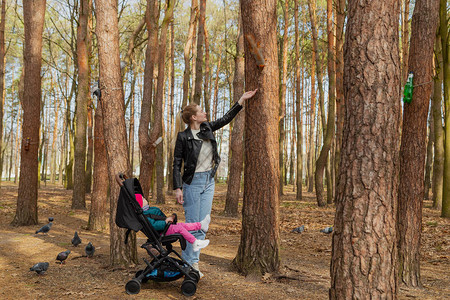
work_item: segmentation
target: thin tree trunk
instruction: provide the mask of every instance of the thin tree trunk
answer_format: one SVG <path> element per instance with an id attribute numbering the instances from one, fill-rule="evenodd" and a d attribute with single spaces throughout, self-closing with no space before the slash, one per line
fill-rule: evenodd
<path id="1" fill-rule="evenodd" d="M 316 60 L 316 52 L 312 50 L 311 69 L 311 88 L 310 111 L 310 120 L 309 143 L 309 149 L 308 158 L 309 162 L 308 171 L 308 192 L 313 192 L 314 184 L 314 172 L 313 174 L 314 167 L 314 163 L 315 159 L 314 156 L 315 150 L 314 135 L 315 119 L 316 121 L 315 114 L 315 79 L 316 69 L 315 71 L 316 66 L 315 62 Z M 317 134 L 320 132 L 317 130 Z"/>
<path id="2" fill-rule="evenodd" d="M 434 127 L 433 120 L 432 111 L 429 112 L 428 122 L 428 126 L 429 130 L 426 152 L 425 174 L 424 181 L 424 199 L 428 200 L 429 198 L 429 192 L 431 185 L 431 170 L 433 158 L 433 154 L 434 134 Z"/>
<path id="3" fill-rule="evenodd" d="M 432 87 L 431 83 L 432 77 L 432 66 L 434 45 L 438 21 L 439 5 L 437 1 L 417 0 L 415 6 L 412 21 L 409 60 L 409 70 L 414 73 L 414 89 L 411 103 L 405 103 L 404 107 L 402 131 L 400 154 L 400 182 L 399 186 L 397 235 L 399 259 L 399 281 L 409 287 L 422 287 L 420 276 L 420 245 L 422 226 L 422 211 L 424 192 L 423 178 L 426 152 L 426 137 L 428 112 Z"/>
<path id="4" fill-rule="evenodd" d="M 400 64 L 398 44 L 399 2 L 394 0 L 380 2 L 376 1 L 362 3 L 354 0 L 349 0 L 345 50 L 345 59 L 344 82 L 346 102 L 346 109 L 339 186 L 337 191 L 335 224 L 332 240 L 331 281 L 330 299 L 397 299 L 396 245 L 396 208 L 398 177 L 398 154 L 399 122 L 397 115 L 400 108 Z M 385 49 L 380 52 L 373 49 Z"/>
<path id="5" fill-rule="evenodd" d="M 11 224 L 20 226 L 37 224 L 38 220 L 37 204 L 38 190 L 38 155 L 39 139 L 41 92 L 41 69 L 42 47 L 42 38 L 46 1 L 41 0 L 39 1 L 26 1 L 23 3 L 25 42 L 24 47 L 24 86 L 25 86 L 22 104 L 24 121 L 22 129 L 22 135 L 24 139 L 22 143 L 19 187 L 17 201 L 16 213 Z"/>
<path id="6" fill-rule="evenodd" d="M 127 148 L 126 128 L 124 114 L 124 98 L 120 68 L 119 41 L 119 35 L 117 13 L 117 3 L 104 0 L 96 0 L 96 13 L 97 19 L 96 33 L 98 41 L 99 57 L 99 68 L 103 121 L 105 142 L 107 155 L 108 167 L 108 174 L 110 189 L 109 199 L 110 203 L 110 217 L 109 221 L 110 233 L 110 266 L 137 264 L 137 253 L 135 241 L 134 237 L 126 244 L 124 243 L 125 237 L 125 229 L 119 228 L 115 225 L 115 220 L 119 187 L 115 180 L 115 175 L 120 172 L 129 176 L 131 172 L 129 162 Z"/>
<path id="7" fill-rule="evenodd" d="M 86 169 L 86 175 L 85 180 L 86 194 L 91 192 L 92 181 L 93 165 L 93 154 L 94 156 L 93 150 L 94 146 L 93 135 L 93 110 L 92 105 L 93 107 L 93 102 L 90 94 L 88 99 L 87 118 L 87 146 Z"/>
<path id="8" fill-rule="evenodd" d="M 209 88 L 210 82 L 210 56 L 209 43 L 208 32 L 206 27 L 206 25 L 204 29 L 205 47 L 205 63 L 204 94 L 204 104 L 205 110 L 209 117 L 211 112 L 210 107 L 210 86 Z"/>
<path id="9" fill-rule="evenodd" d="M 5 36 L 6 14 L 6 0 L 2 0 L 1 5 L 1 9 L 0 32 L 0 98 L 1 96 L 0 103 L 0 144 L 3 139 L 3 117 L 4 109 L 3 109 L 5 97 L 4 98 L 5 80 L 5 54 L 6 56 L 5 47 Z M 0 187 L 1 183 L 3 168 L 3 158 L 0 165 Z"/>
<path id="10" fill-rule="evenodd" d="M 175 49 L 174 38 L 175 34 L 174 29 L 174 22 L 171 22 L 170 25 L 171 30 L 170 31 L 170 50 L 169 79 L 170 80 L 169 87 L 169 123 L 170 125 L 168 135 L 168 142 L 167 140 L 168 148 L 167 152 L 168 156 L 167 181 L 167 195 L 173 195 L 173 169 L 171 165 L 173 162 L 174 136 L 175 138 L 174 129 L 174 108 L 175 104 L 174 100 L 175 86 Z"/>
<path id="11" fill-rule="evenodd" d="M 195 76 L 194 93 L 193 102 L 200 105 L 202 86 L 203 75 L 202 71 L 203 65 L 203 47 L 205 32 L 205 25 L 206 4 L 206 0 L 200 0 L 200 7 L 199 22 L 197 38 L 197 51 L 195 67 Z"/>
<path id="12" fill-rule="evenodd" d="M 300 51 L 299 28 L 299 0 L 295 0 L 295 10 L 294 14 L 295 24 L 295 44 L 296 78 L 295 76 L 296 84 L 296 94 L 295 105 L 296 112 L 295 116 L 297 129 L 296 133 L 297 135 L 297 141 L 296 148 L 297 154 L 296 175 L 296 200 L 302 200 L 302 190 L 303 168 L 303 153 L 302 149 L 303 145 L 303 127 L 302 120 L 303 98 L 303 93 L 301 85 L 303 84 L 303 72 L 301 72 L 300 57 Z M 302 73 L 302 77 L 300 77 L 300 73 Z"/>
<path id="13" fill-rule="evenodd" d="M 231 150 L 229 154 L 230 160 L 229 176 L 227 182 L 227 192 L 224 212 L 226 215 L 236 217 L 238 214 L 238 206 L 239 200 L 244 156 L 244 145 L 243 136 L 245 121 L 245 113 L 239 113 L 235 118 L 231 134 L 230 148 Z M 237 102 L 242 94 L 244 93 L 245 63 L 244 58 L 244 41 L 242 20 L 239 12 L 239 33 L 236 45 L 235 67 L 233 85 L 234 85 L 233 94 L 233 102 Z"/>
<path id="14" fill-rule="evenodd" d="M 183 98 L 181 108 L 186 107 L 189 95 L 190 68 L 190 59 L 192 46 L 194 41 L 195 31 L 197 26 L 199 9 L 198 6 L 198 0 L 192 0 L 191 5 L 191 13 L 190 17 L 188 35 L 186 43 L 184 49 L 184 68 L 185 66 L 183 77 Z"/>
<path id="15" fill-rule="evenodd" d="M 433 208 L 441 210 L 442 206 L 443 179 L 444 157 L 444 132 L 442 124 L 442 77 L 443 72 L 442 55 L 440 44 L 440 37 L 438 34 L 435 44 L 435 58 L 436 72 L 434 78 L 434 85 L 432 101 L 432 107 L 434 131 L 434 156 L 432 180 Z"/>
<path id="16" fill-rule="evenodd" d="M 56 148 L 57 144 L 58 130 L 58 122 L 59 108 L 60 98 L 56 95 L 54 104 L 55 108 L 54 124 L 52 141 L 51 154 L 52 159 L 51 160 L 52 167 L 50 168 L 52 169 L 51 174 L 51 183 L 54 184 L 56 180 L 56 153 L 57 149 Z"/>
<path id="17" fill-rule="evenodd" d="M 244 178 L 244 198 L 241 241 L 234 262 L 240 272 L 244 274 L 251 274 L 259 276 L 265 273 L 278 272 L 280 264 L 279 195 L 278 188 L 273 183 L 279 181 L 278 136 L 278 115 L 279 109 L 278 94 L 279 90 L 278 73 L 276 30 L 276 0 L 270 0 L 263 2 L 256 0 L 244 0 L 240 1 L 244 35 L 253 36 L 256 41 L 261 41 L 263 46 L 258 49 L 264 58 L 265 64 L 263 69 L 257 66 L 248 46 L 245 47 L 245 75 L 246 89 L 251 90 L 258 88 L 258 92 L 251 101 L 246 102 L 245 117 L 247 121 L 245 128 L 246 145 Z M 259 127 L 255 128 L 254 123 L 261 123 L 257 120 L 264 120 Z"/>
<path id="18" fill-rule="evenodd" d="M 402 67 L 401 86 L 404 86 L 408 75 L 409 41 L 409 28 L 410 24 L 409 17 L 410 6 L 409 8 L 410 0 L 401 0 L 402 7 L 401 18 L 401 39 L 402 47 L 401 51 L 402 55 Z"/>

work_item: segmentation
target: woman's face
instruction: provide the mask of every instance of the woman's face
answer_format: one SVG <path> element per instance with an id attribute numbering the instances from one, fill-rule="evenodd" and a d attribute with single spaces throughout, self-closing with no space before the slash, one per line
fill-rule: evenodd
<path id="1" fill-rule="evenodd" d="M 207 113 L 199 106 L 197 106 L 197 110 L 196 114 L 192 116 L 193 120 L 199 122 L 197 123 L 202 123 L 207 121 Z"/>

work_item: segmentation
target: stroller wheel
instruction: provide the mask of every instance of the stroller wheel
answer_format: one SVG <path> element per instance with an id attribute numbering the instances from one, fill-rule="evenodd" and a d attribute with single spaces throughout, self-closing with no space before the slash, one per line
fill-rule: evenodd
<path id="1" fill-rule="evenodd" d="M 190 271 L 192 272 L 189 272 L 189 276 L 194 279 L 195 282 L 198 283 L 200 279 L 200 274 L 199 276 L 198 272 L 194 271 Z"/>
<path id="2" fill-rule="evenodd" d="M 127 283 L 125 287 L 127 294 L 131 294 L 130 295 L 134 294 L 138 294 L 140 290 L 141 286 L 141 285 L 138 280 L 134 279 L 133 279 L 128 282 Z"/>
<path id="3" fill-rule="evenodd" d="M 196 282 L 188 279 L 186 280 L 184 280 L 181 287 L 181 292 L 182 290 L 183 295 L 187 296 L 191 296 L 195 294 L 196 290 Z"/>
<path id="4" fill-rule="evenodd" d="M 140 270 L 136 272 L 135 277 L 136 278 L 138 278 L 143 272 L 143 270 Z M 147 283 L 149 280 L 150 279 L 144 276 L 141 280 L 142 283 Z"/>

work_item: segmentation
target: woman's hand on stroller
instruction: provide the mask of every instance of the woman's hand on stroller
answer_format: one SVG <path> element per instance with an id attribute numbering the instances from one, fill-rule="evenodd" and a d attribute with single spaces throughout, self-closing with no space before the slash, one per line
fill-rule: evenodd
<path id="1" fill-rule="evenodd" d="M 183 197 L 183 193 L 181 189 L 179 187 L 177 190 L 176 188 L 175 194 L 177 202 L 182 205 L 184 202 Z"/>

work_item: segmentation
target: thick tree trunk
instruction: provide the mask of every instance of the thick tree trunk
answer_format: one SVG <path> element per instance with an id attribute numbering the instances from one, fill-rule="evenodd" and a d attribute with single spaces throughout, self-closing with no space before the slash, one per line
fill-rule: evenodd
<path id="1" fill-rule="evenodd" d="M 266 272 L 277 272 L 280 265 L 280 256 L 279 206 L 278 185 L 272 184 L 279 181 L 278 138 L 278 94 L 279 90 L 276 36 L 276 0 L 269 0 L 262 3 L 258 0 L 244 0 L 240 2 L 244 35 L 251 36 L 262 45 L 258 50 L 264 58 L 265 64 L 264 68 L 258 67 L 247 42 L 245 49 L 245 75 L 246 89 L 251 90 L 258 88 L 258 92 L 251 101 L 246 102 L 245 117 L 249 124 L 245 127 L 246 147 L 244 177 L 245 175 L 243 213 L 241 241 L 234 262 L 240 273 L 260 275 Z"/>
<path id="2" fill-rule="evenodd" d="M 442 54 L 440 44 L 440 36 L 438 36 L 435 43 L 435 58 L 436 72 L 433 85 L 434 85 L 432 101 L 432 107 L 434 131 L 434 159 L 433 164 L 432 187 L 433 208 L 441 210 L 442 206 L 443 179 L 444 157 L 444 132 L 442 122 L 442 75 L 443 71 L 442 58 Z"/>
<path id="3" fill-rule="evenodd" d="M 396 208 L 398 177 L 398 150 L 399 124 L 397 116 L 400 105 L 400 63 L 398 51 L 398 25 L 399 5 L 398 1 L 370 2 L 361 3 L 354 0 L 349 0 L 345 50 L 345 62 L 344 79 L 346 110 L 339 185 L 336 201 L 335 229 L 332 239 L 331 284 L 330 299 L 396 299 L 397 289 L 396 254 Z"/>
<path id="4" fill-rule="evenodd" d="M 245 114 L 241 112 L 235 118 L 231 134 L 231 146 L 230 144 L 231 153 L 229 153 L 230 161 L 230 170 L 227 182 L 227 192 L 224 213 L 229 216 L 237 217 L 238 213 L 238 206 L 239 200 L 244 156 L 244 145 L 243 136 L 245 121 Z M 239 33 L 236 45 L 235 67 L 233 85 L 233 102 L 237 102 L 239 98 L 244 92 L 245 65 L 244 56 L 244 41 L 242 21 L 241 17 L 239 17 Z"/>
<path id="5" fill-rule="evenodd" d="M 151 112 L 153 93 L 153 84 L 154 67 L 158 51 L 158 25 L 159 7 L 155 0 L 147 0 L 147 19 L 148 39 L 146 52 L 144 78 L 144 86 L 143 97 L 141 105 L 141 115 L 138 133 L 139 139 L 139 145 L 142 157 L 140 167 L 140 172 L 139 179 L 144 193 L 144 197 L 148 198 L 150 189 L 153 170 L 153 165 L 150 165 L 154 159 L 155 149 L 151 144 L 157 139 L 152 140 L 149 134 L 149 129 L 151 118 Z"/>
<path id="6" fill-rule="evenodd" d="M 186 43 L 184 49 L 184 68 L 185 66 L 183 77 L 183 93 L 182 108 L 186 106 L 188 101 L 189 93 L 190 69 L 190 65 L 191 51 L 194 40 L 195 32 L 198 20 L 198 15 L 199 11 L 198 4 L 198 0 L 192 0 L 191 5 L 191 12 L 189 26 L 188 35 Z"/>
<path id="7" fill-rule="evenodd" d="M 437 1 L 417 0 L 415 6 L 412 21 L 409 60 L 409 70 L 414 73 L 414 89 L 411 103 L 405 103 L 404 108 L 400 155 L 400 177 L 398 205 L 398 225 L 399 281 L 410 287 L 421 287 L 420 273 L 420 245 L 422 226 L 422 211 L 424 192 L 423 178 L 425 161 L 426 149 L 427 119 L 431 93 L 433 51 L 438 21 L 439 5 Z"/>
<path id="8" fill-rule="evenodd" d="M 118 228 L 115 224 L 115 220 L 119 187 L 115 180 L 115 175 L 121 171 L 128 176 L 131 172 L 129 162 L 127 148 L 126 128 L 124 114 L 124 97 L 120 70 L 119 39 L 117 2 L 113 2 L 104 0 L 96 0 L 96 12 L 97 20 L 96 33 L 98 41 L 99 55 L 99 70 L 104 132 L 104 136 L 106 148 L 108 165 L 108 174 L 110 189 L 109 202 L 110 200 L 110 218 L 109 222 L 110 230 L 110 265 L 127 265 L 137 263 L 137 254 L 135 240 L 124 244 L 125 234 L 126 229 Z"/>
<path id="9" fill-rule="evenodd" d="M 42 38 L 46 1 L 44 0 L 37 0 L 23 2 L 24 24 L 25 39 L 24 50 L 24 86 L 25 86 L 22 104 L 23 111 L 23 116 L 21 158 L 19 188 L 17 201 L 16 214 L 12 223 L 14 225 L 32 225 L 37 224 L 38 220 L 37 204 L 38 190 L 38 156 L 39 138 L 41 95 L 41 74 Z"/>
<path id="10" fill-rule="evenodd" d="M 443 63 L 443 78 L 445 111 L 444 118 L 445 133 L 444 144 L 444 152 L 445 154 L 444 161 L 443 182 L 450 182 L 450 110 L 450 48 L 448 28 L 446 0 L 440 0 L 440 29 Z M 450 184 L 444 184 L 443 188 L 442 207 L 442 211 L 441 216 L 443 217 L 450 218 Z"/>
<path id="11" fill-rule="evenodd" d="M 297 138 L 297 145 L 296 149 L 297 153 L 296 175 L 296 199 L 301 201 L 302 197 L 302 190 L 303 168 L 303 153 L 302 149 L 303 145 L 303 127 L 302 120 L 303 98 L 303 94 L 301 84 L 302 84 L 303 72 L 302 73 L 302 79 L 300 76 L 301 69 L 300 62 L 300 52 L 299 29 L 299 0 L 295 0 L 295 13 L 294 17 L 295 21 L 295 50 L 296 72 L 296 101 L 295 99 L 296 107 L 295 116 L 296 120 L 297 132 L 296 130 Z"/>
<path id="12" fill-rule="evenodd" d="M 200 7 L 199 22 L 197 38 L 197 53 L 195 67 L 195 76 L 194 93 L 193 102 L 200 105 L 201 100 L 202 88 L 203 72 L 202 74 L 203 66 L 203 47 L 205 32 L 205 28 L 206 0 L 200 0 Z"/>
<path id="13" fill-rule="evenodd" d="M 90 96 L 90 86 L 89 82 L 90 78 L 89 55 L 89 40 L 88 21 L 90 9 L 88 0 L 81 0 L 80 2 L 78 26 L 77 31 L 77 61 L 78 69 L 78 87 L 76 111 L 76 126 L 75 141 L 74 184 L 72 203 L 72 209 L 86 209 L 85 192 L 86 194 L 86 151 L 87 109 L 88 99 Z"/>
<path id="14" fill-rule="evenodd" d="M 107 210 L 108 178 L 106 175 L 108 171 L 107 157 L 103 132 L 103 118 L 102 113 L 101 100 L 97 98 L 97 107 L 95 111 L 94 138 L 94 160 L 93 183 L 93 188 L 91 198 L 91 204 L 89 218 L 87 226 L 88 230 L 103 231 L 107 229 Z"/>

